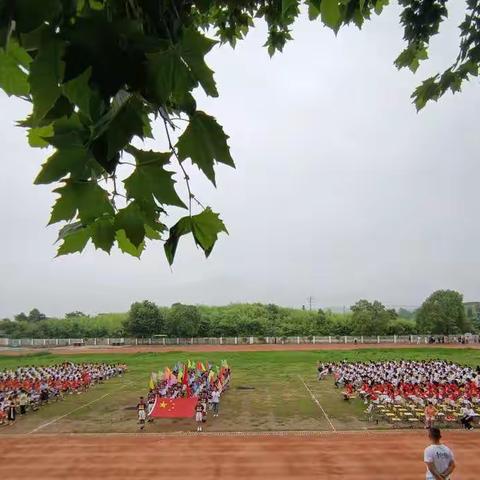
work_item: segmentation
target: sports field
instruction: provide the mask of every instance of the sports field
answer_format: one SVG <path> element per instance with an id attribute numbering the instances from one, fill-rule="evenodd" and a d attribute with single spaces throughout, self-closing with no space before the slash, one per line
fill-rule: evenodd
<path id="1" fill-rule="evenodd" d="M 134 464 L 139 473 L 134 478 L 151 478 L 152 466 L 147 459 L 158 453 L 158 460 L 168 457 L 167 452 L 176 452 L 175 467 L 185 475 L 192 475 L 195 470 L 188 459 L 197 454 L 203 458 L 198 476 L 206 478 L 230 478 L 257 477 L 266 467 L 278 478 L 317 478 L 323 465 L 330 472 L 322 478 L 417 478 L 412 472 L 423 472 L 421 453 L 426 441 L 424 432 L 412 430 L 392 431 L 391 425 L 368 423 L 363 414 L 364 405 L 358 400 L 343 402 L 331 379 L 320 382 L 316 380 L 316 362 L 341 360 L 360 361 L 408 358 L 421 360 L 440 358 L 474 366 L 480 364 L 480 349 L 440 348 L 425 347 L 396 349 L 366 348 L 353 350 L 190 352 L 186 351 L 138 353 L 117 352 L 72 354 L 40 353 L 22 356 L 0 356 L 0 368 L 28 365 L 42 365 L 61 362 L 67 359 L 75 362 L 94 361 L 127 363 L 129 370 L 126 375 L 92 387 L 87 393 L 69 396 L 63 401 L 50 404 L 18 420 L 15 425 L 0 428 L 0 472 L 3 478 L 18 478 L 22 475 L 31 476 L 31 461 L 43 466 L 37 473 L 38 478 L 66 478 L 65 465 L 70 465 L 69 478 L 85 478 L 86 464 L 79 465 L 75 459 L 88 462 L 94 476 L 110 477 L 133 478 L 127 472 Z M 150 373 L 157 372 L 167 365 L 190 359 L 218 363 L 227 358 L 233 373 L 231 388 L 222 398 L 219 418 L 210 416 L 203 434 L 194 433 L 194 421 L 187 419 L 160 419 L 148 424 L 142 433 L 137 430 L 135 406 L 139 397 L 147 392 Z M 465 452 L 480 439 L 476 432 L 449 431 L 446 435 Z M 408 458 L 414 464 L 410 469 L 386 473 L 384 456 L 389 452 L 398 459 L 398 449 L 404 449 L 401 462 Z M 479 478 L 462 468 L 457 478 Z M 477 463 L 475 455 L 465 455 L 464 465 Z M 378 474 L 366 477 L 365 472 L 374 467 L 378 469 Z M 259 461 L 263 455 L 262 466 L 254 472 L 255 457 Z M 72 452 L 72 459 L 59 462 L 54 458 L 66 458 Z M 348 466 L 342 460 L 342 455 L 349 456 Z M 243 469 L 235 470 L 234 465 L 242 463 Z M 130 454 L 134 451 L 139 453 L 134 459 Z M 10 468 L 15 459 L 16 471 Z M 19 462 L 20 457 L 28 461 Z"/>

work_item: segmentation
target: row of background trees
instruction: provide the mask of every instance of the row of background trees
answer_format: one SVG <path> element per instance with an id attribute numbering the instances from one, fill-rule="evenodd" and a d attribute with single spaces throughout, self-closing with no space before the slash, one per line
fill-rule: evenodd
<path id="1" fill-rule="evenodd" d="M 133 303 L 128 313 L 117 313 L 89 316 L 79 311 L 67 313 L 63 319 L 49 318 L 37 309 L 31 310 L 29 314 L 21 313 L 15 316 L 14 320 L 6 319 L 0 321 L 0 332 L 5 336 L 13 338 L 31 337 L 36 338 L 72 338 L 128 336 L 147 337 L 158 334 L 176 337 L 262 336 L 297 336 L 326 335 L 341 336 L 345 335 L 364 336 L 376 335 L 447 334 L 477 333 L 480 329 L 480 319 L 467 317 L 463 303 L 463 297 L 460 293 L 449 290 L 439 290 L 429 296 L 417 311 L 397 310 L 387 308 L 379 301 L 358 300 L 345 314 L 319 309 L 314 311 L 282 307 L 272 304 L 234 304 L 223 306 L 188 305 L 177 303 L 169 307 L 161 307 L 148 300 Z"/>

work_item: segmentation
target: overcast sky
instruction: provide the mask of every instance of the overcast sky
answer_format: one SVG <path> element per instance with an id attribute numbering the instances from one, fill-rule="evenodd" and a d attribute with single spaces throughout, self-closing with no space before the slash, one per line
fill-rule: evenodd
<path id="1" fill-rule="evenodd" d="M 150 244 L 140 261 L 115 251 L 109 256 L 89 246 L 83 254 L 54 259 L 57 227 L 45 228 L 54 197 L 49 188 L 31 185 L 46 152 L 28 148 L 24 131 L 13 124 L 26 115 L 28 106 L 0 93 L 0 217 L 2 226 L 0 238 L 0 316 L 7 316 L 36 307 L 52 316 L 75 310 L 87 312 L 125 311 L 133 301 L 149 299 L 166 306 L 174 302 L 217 304 L 260 301 L 300 307 L 311 294 L 317 307 L 350 305 L 360 298 L 377 299 L 392 305 L 417 305 L 435 289 L 447 288 L 460 290 L 467 300 L 480 300 L 480 177 L 478 121 L 480 98 L 477 80 L 466 87 L 461 95 L 448 95 L 417 115 L 409 97 L 418 82 L 452 62 L 456 55 L 463 2 L 455 2 L 458 8 L 432 44 L 430 61 L 415 74 L 394 69 L 393 62 L 403 45 L 396 7 L 390 7 L 360 32 L 354 28 L 342 30 L 336 39 L 331 31 L 303 17 L 293 28 L 294 39 L 282 53 L 270 60 L 264 47 L 265 31 L 261 25 L 233 51 L 227 46 L 216 48 L 207 59 L 216 73 L 220 96 L 217 100 L 199 96 L 201 108 L 216 116 L 228 134 L 237 169 L 218 167 L 216 191 L 191 168 L 194 189 L 201 201 L 220 212 L 231 234 L 221 237 L 208 261 L 189 238 L 181 241 L 173 269 L 168 268 L 161 244 Z"/>

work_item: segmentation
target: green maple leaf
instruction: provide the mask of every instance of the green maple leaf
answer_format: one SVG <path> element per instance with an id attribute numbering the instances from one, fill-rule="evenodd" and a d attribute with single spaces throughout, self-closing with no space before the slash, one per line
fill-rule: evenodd
<path id="1" fill-rule="evenodd" d="M 145 133 L 148 133 L 146 113 L 142 100 L 136 96 L 122 90 L 114 98 L 107 112 L 94 124 L 91 143 L 91 150 L 97 162 L 109 173 L 113 173 L 118 163 L 121 151 L 130 143 L 135 135 L 143 139 Z"/>
<path id="2" fill-rule="evenodd" d="M 113 215 L 114 211 L 106 191 L 93 182 L 84 182 L 66 181 L 64 186 L 55 190 L 60 196 L 54 204 L 49 224 L 53 224 L 62 220 L 72 220 L 78 210 L 78 216 L 83 225 L 87 225 L 96 219 L 104 215 Z"/>
<path id="3" fill-rule="evenodd" d="M 28 69 L 32 61 L 32 58 L 25 48 L 21 46 L 15 38 L 9 38 L 8 44 L 6 48 L 6 52 L 10 57 L 14 59 L 17 64 L 18 65 Z"/>
<path id="4" fill-rule="evenodd" d="M 137 248 L 141 245 L 145 237 L 145 221 L 143 213 L 139 206 L 136 202 L 132 202 L 126 207 L 119 210 L 115 217 L 114 224 L 115 231 L 122 230 L 124 231 L 126 236 L 133 246 Z"/>
<path id="5" fill-rule="evenodd" d="M 317 19 L 320 15 L 320 6 L 321 0 L 308 0 L 308 10 L 309 20 L 313 21 Z"/>
<path id="6" fill-rule="evenodd" d="M 222 232 L 228 233 L 227 229 L 217 213 L 215 213 L 208 207 L 198 215 L 183 217 L 170 229 L 169 237 L 165 243 L 164 248 L 167 259 L 171 266 L 173 263 L 179 240 L 183 236 L 189 233 L 193 234 L 196 244 L 201 247 L 207 257 L 209 256 L 218 238 L 218 234 Z"/>
<path id="7" fill-rule="evenodd" d="M 50 20 L 62 12 L 62 6 L 60 0 L 43 0 L 39 1 L 25 0 L 15 0 L 15 16 L 16 28 L 21 32 L 29 32 L 38 28 L 45 22 Z"/>
<path id="8" fill-rule="evenodd" d="M 34 148 L 43 148 L 48 147 L 49 143 L 46 139 L 54 135 L 54 129 L 52 124 L 46 126 L 34 128 L 30 128 L 28 132 L 28 141 L 30 146 Z"/>
<path id="9" fill-rule="evenodd" d="M 126 253 L 138 258 L 140 258 L 141 254 L 145 247 L 145 243 L 143 242 L 137 247 L 129 240 L 124 230 L 117 230 L 115 239 L 116 237 L 117 244 L 120 249 L 123 253 Z"/>
<path id="10" fill-rule="evenodd" d="M 229 234 L 223 222 L 219 217 L 219 214 L 213 212 L 208 206 L 202 213 L 191 217 L 192 225 L 192 232 L 196 242 L 204 251 L 207 257 L 209 256 L 218 238 L 218 234 L 222 232 Z"/>
<path id="11" fill-rule="evenodd" d="M 299 0 L 282 0 L 282 16 L 286 18 L 288 18 L 291 14 L 295 16 L 298 14 L 298 10 Z"/>
<path id="12" fill-rule="evenodd" d="M 427 50 L 424 46 L 420 46 L 412 44 L 407 47 L 397 58 L 394 63 L 398 69 L 405 67 L 407 67 L 414 73 L 416 72 L 420 64 L 420 61 L 424 60 L 428 58 L 428 54 Z"/>
<path id="13" fill-rule="evenodd" d="M 166 229 L 165 225 L 158 223 L 157 223 L 153 226 L 148 225 L 150 224 L 145 224 L 145 236 L 150 239 L 155 240 L 161 240 L 162 238 L 161 234 L 159 233 L 165 231 Z"/>
<path id="14" fill-rule="evenodd" d="M 169 49 L 165 51 L 146 55 L 147 59 L 147 64 L 146 68 L 147 78 L 146 83 L 148 92 L 155 100 L 159 104 L 166 104 L 172 96 L 176 102 L 185 103 L 190 91 L 196 86 L 196 82 L 187 66 L 175 49 Z"/>
<path id="15" fill-rule="evenodd" d="M 108 156 L 111 157 L 128 145 L 135 135 L 142 139 L 144 134 L 143 104 L 139 99 L 132 97 L 119 111 L 114 117 L 109 125 L 106 133 L 108 148 Z"/>
<path id="16" fill-rule="evenodd" d="M 187 216 L 180 219 L 175 225 L 171 227 L 169 233 L 169 237 L 165 243 L 164 248 L 165 254 L 170 265 L 174 264 L 173 263 L 174 259 L 178 245 L 179 239 L 184 235 L 192 232 L 192 226 L 191 217 Z"/>
<path id="17" fill-rule="evenodd" d="M 180 45 L 180 52 L 182 57 L 187 64 L 193 74 L 208 95 L 217 97 L 218 93 L 213 76 L 213 71 L 209 68 L 205 62 L 204 57 L 213 47 L 217 42 L 206 37 L 194 29 L 185 29 Z"/>
<path id="18" fill-rule="evenodd" d="M 320 7 L 321 18 L 324 24 L 329 27 L 335 30 L 338 28 L 341 20 L 341 14 L 339 4 L 339 0 L 322 0 Z"/>
<path id="19" fill-rule="evenodd" d="M 84 148 L 78 147 L 74 147 L 67 149 L 57 150 L 54 154 L 49 157 L 36 178 L 34 182 L 36 184 L 47 184 L 61 179 L 69 174 L 73 176 L 80 175 L 87 170 L 87 165 L 91 158 L 89 153 Z"/>
<path id="20" fill-rule="evenodd" d="M 384 7 L 388 5 L 390 0 L 376 0 L 375 7 L 375 13 L 378 15 L 380 15 Z"/>
<path id="21" fill-rule="evenodd" d="M 416 104 L 417 111 L 421 110 L 426 104 L 430 100 L 437 101 L 440 95 L 440 89 L 439 85 L 437 81 L 439 75 L 436 75 L 425 80 L 422 84 L 417 87 L 411 96 L 414 100 L 415 106 Z"/>
<path id="22" fill-rule="evenodd" d="M 113 218 L 109 217 L 104 218 L 100 218 L 90 225 L 92 241 L 94 245 L 97 249 L 101 249 L 109 253 L 112 247 L 115 240 L 115 231 Z"/>
<path id="23" fill-rule="evenodd" d="M 60 231 L 58 240 L 64 240 L 57 252 L 57 257 L 71 253 L 82 252 L 91 236 L 89 228 L 82 225 L 80 221 L 67 225 L 63 228 Z"/>
<path id="24" fill-rule="evenodd" d="M 29 79 L 31 92 L 34 106 L 33 111 L 34 118 L 38 121 L 45 117 L 45 116 L 54 105 L 61 94 L 60 84 L 63 78 L 64 66 L 62 59 L 64 48 L 64 44 L 59 40 L 49 40 L 39 51 L 37 55 L 31 64 Z"/>
<path id="25" fill-rule="evenodd" d="M 228 136 L 224 133 L 223 129 L 214 118 L 201 111 L 197 111 L 190 119 L 190 122 L 184 133 L 180 137 L 176 145 L 178 152 L 179 158 L 183 160 L 190 158 L 211 181 L 215 186 L 215 176 L 214 167 L 215 161 L 221 163 L 234 167 L 234 162 L 231 156 L 227 142 Z"/>
<path id="26" fill-rule="evenodd" d="M 70 101 L 74 105 L 78 106 L 79 110 L 90 118 L 90 109 L 91 91 L 89 85 L 92 69 L 89 67 L 79 76 L 63 84 L 63 93 Z"/>
<path id="27" fill-rule="evenodd" d="M 31 58 L 28 54 L 16 41 L 12 39 L 9 42 L 6 50 L 0 48 L 0 88 L 4 90 L 7 95 L 24 96 L 29 94 L 30 90 L 30 86 L 28 80 L 28 75 L 19 66 L 27 67 L 31 61 Z"/>
<path id="28" fill-rule="evenodd" d="M 132 198 L 141 203 L 151 204 L 153 197 L 161 204 L 178 206 L 185 208 L 185 204 L 181 200 L 177 194 L 174 187 L 175 181 L 172 179 L 173 173 L 164 169 L 164 166 L 169 163 L 170 153 L 162 153 L 151 151 L 143 151 L 131 146 L 126 150 L 135 157 L 137 165 L 135 170 L 124 182 L 128 198 Z"/>

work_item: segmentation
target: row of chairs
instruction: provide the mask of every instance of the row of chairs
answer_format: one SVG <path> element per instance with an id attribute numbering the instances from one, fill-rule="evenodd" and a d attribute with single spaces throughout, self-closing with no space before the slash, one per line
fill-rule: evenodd
<path id="1" fill-rule="evenodd" d="M 425 423 L 425 416 L 424 409 L 417 405 L 411 402 L 407 402 L 404 404 L 383 404 L 370 406 L 365 412 L 369 420 L 378 422 L 381 420 L 386 421 L 394 426 L 404 426 L 408 425 L 414 427 L 418 426 Z M 459 423 L 461 416 L 460 409 L 462 405 L 457 405 L 453 407 L 443 404 L 436 406 L 437 412 L 435 422 L 441 426 L 452 426 Z M 480 407 L 475 407 L 474 410 L 480 417 Z"/>

